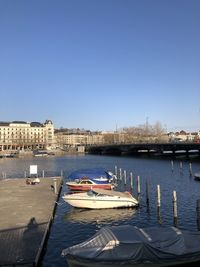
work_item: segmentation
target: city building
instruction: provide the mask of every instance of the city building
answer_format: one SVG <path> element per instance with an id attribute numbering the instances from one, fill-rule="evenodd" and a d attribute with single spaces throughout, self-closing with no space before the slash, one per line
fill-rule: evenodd
<path id="1" fill-rule="evenodd" d="M 104 138 L 102 134 L 100 133 L 82 132 L 72 133 L 74 132 L 61 132 L 63 131 L 55 133 L 55 143 L 56 143 L 58 147 L 71 146 L 90 145 L 97 144 L 101 144 L 104 142 Z"/>
<path id="2" fill-rule="evenodd" d="M 8 150 L 19 151 L 39 149 L 48 149 L 54 146 L 54 126 L 51 120 L 46 120 L 45 123 L 33 122 L 16 121 L 8 122 L 0 122 L 0 151 Z"/>

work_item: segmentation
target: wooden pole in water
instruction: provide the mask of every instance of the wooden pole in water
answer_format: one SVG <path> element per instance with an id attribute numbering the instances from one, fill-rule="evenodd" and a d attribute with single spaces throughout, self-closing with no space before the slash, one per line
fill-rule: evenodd
<path id="1" fill-rule="evenodd" d="M 172 159 L 171 161 L 171 167 L 172 173 L 174 170 L 174 164 Z"/>
<path id="2" fill-rule="evenodd" d="M 139 196 L 141 192 L 140 189 L 140 176 L 137 176 L 137 190 Z"/>
<path id="3" fill-rule="evenodd" d="M 126 170 L 124 170 L 124 185 L 126 185 Z"/>
<path id="4" fill-rule="evenodd" d="M 196 203 L 196 207 L 197 219 L 197 228 L 199 232 L 200 230 L 200 199 L 198 199 Z"/>
<path id="5" fill-rule="evenodd" d="M 133 176 L 131 171 L 130 176 L 130 188 L 133 189 Z"/>
<path id="6" fill-rule="evenodd" d="M 173 220 L 175 228 L 177 225 L 178 216 L 177 213 L 177 198 L 176 191 L 173 191 Z"/>
<path id="7" fill-rule="evenodd" d="M 149 196 L 148 183 L 146 179 L 146 201 L 148 207 L 149 205 Z"/>
<path id="8" fill-rule="evenodd" d="M 189 172 L 191 176 L 192 174 L 192 163 L 190 161 L 189 166 Z"/>
<path id="9" fill-rule="evenodd" d="M 117 165 L 116 167 L 115 165 L 115 175 L 117 178 L 118 174 Z"/>
<path id="10" fill-rule="evenodd" d="M 160 189 L 160 185 L 157 185 L 157 219 L 160 224 L 162 223 L 160 211 L 161 203 L 161 196 Z"/>
<path id="11" fill-rule="evenodd" d="M 122 179 L 122 169 L 120 167 L 119 172 L 119 176 L 121 182 Z"/>
<path id="12" fill-rule="evenodd" d="M 160 185 L 157 185 L 157 208 L 161 209 L 160 208 L 161 204 L 161 196 L 160 189 Z"/>
<path id="13" fill-rule="evenodd" d="M 182 162 L 180 162 L 180 171 L 182 174 L 182 166 L 183 168 Z"/>

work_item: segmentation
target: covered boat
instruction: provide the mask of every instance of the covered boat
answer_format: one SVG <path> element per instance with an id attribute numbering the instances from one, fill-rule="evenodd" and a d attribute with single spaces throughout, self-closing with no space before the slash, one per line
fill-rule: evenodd
<path id="1" fill-rule="evenodd" d="M 144 267 L 148 266 L 150 267 L 183 265 L 196 263 L 196 267 L 200 259 L 200 232 L 194 231 L 183 230 L 173 227 L 156 226 L 145 228 L 140 228 L 130 225 L 103 227 L 93 236 L 84 242 L 67 248 L 62 251 L 62 256 L 66 257 L 66 259 L 70 267 L 109 267 L 113 266 L 118 267 L 132 267 L 130 266 Z"/>
<path id="2" fill-rule="evenodd" d="M 128 192 L 122 192 L 111 190 L 105 190 L 96 188 L 84 193 L 69 194 L 65 194 L 63 197 L 64 201 L 74 207 L 79 208 L 97 209 L 116 208 L 133 207 L 138 206 L 138 201 Z"/>
<path id="3" fill-rule="evenodd" d="M 83 178 L 86 178 L 94 181 L 103 182 L 111 182 L 112 179 L 113 181 L 114 175 L 112 172 L 108 171 L 103 168 L 89 168 L 87 169 L 80 169 L 75 171 L 71 173 L 68 177 L 69 180 L 79 180 Z"/>

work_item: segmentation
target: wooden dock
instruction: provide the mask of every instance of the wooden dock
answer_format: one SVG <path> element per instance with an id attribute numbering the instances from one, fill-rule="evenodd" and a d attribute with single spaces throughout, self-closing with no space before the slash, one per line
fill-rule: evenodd
<path id="1" fill-rule="evenodd" d="M 26 179 L 23 178 L 19 179 L 6 179 L 0 180 L 0 266 L 37 266 L 38 264 L 54 213 L 56 206 L 56 202 L 60 194 L 62 183 L 62 177 L 54 177 L 48 178 L 40 178 L 40 183 L 35 185 L 30 185 L 26 184 Z M 55 184 L 57 192 L 53 191 Z"/>

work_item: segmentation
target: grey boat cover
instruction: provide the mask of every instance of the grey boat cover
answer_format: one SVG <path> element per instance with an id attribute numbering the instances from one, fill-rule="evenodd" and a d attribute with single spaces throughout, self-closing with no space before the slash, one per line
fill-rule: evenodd
<path id="1" fill-rule="evenodd" d="M 130 225 L 119 226 L 103 227 L 92 237 L 84 242 L 65 249 L 62 252 L 62 256 L 72 257 L 77 259 L 108 262 L 123 263 L 123 264 L 128 261 L 135 264 L 140 263 L 149 265 L 153 264 L 161 266 L 165 262 L 167 266 L 171 262 L 182 263 L 200 260 L 200 232 L 196 231 L 181 230 L 177 228 L 173 227 L 156 226 L 145 228 L 140 228 Z"/>

